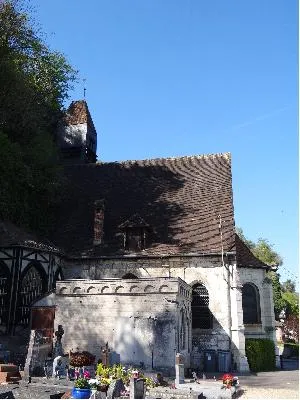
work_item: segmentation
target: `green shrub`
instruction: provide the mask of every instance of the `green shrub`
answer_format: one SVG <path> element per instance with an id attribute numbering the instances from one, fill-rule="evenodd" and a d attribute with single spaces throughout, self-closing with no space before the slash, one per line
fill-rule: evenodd
<path id="1" fill-rule="evenodd" d="M 78 389 L 90 389 L 90 385 L 88 381 L 84 378 L 80 378 L 76 380 L 74 384 L 74 387 Z"/>
<path id="2" fill-rule="evenodd" d="M 275 346 L 273 341 L 269 339 L 256 339 L 246 338 L 246 355 L 248 359 L 249 367 L 252 372 L 266 371 L 270 371 L 275 370 Z"/>

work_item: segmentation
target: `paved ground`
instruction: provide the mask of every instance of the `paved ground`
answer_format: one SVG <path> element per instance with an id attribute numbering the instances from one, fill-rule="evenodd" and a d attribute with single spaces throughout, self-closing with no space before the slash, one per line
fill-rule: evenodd
<path id="1" fill-rule="evenodd" d="M 284 364 L 285 370 L 270 372 L 263 372 L 255 374 L 246 374 L 244 375 L 238 374 L 241 388 L 242 390 L 239 395 L 240 399 L 299 399 L 299 370 L 294 368 L 298 366 L 298 360 L 296 361 Z M 21 382 L 20 384 L 12 384 L 0 385 L 0 398 L 14 398 L 49 399 L 59 393 L 65 392 L 73 387 L 73 382 L 68 382 L 65 380 L 58 381 L 53 379 L 48 380 L 44 378 L 32 378 L 32 383 Z M 200 380 L 200 384 L 193 382 L 187 382 L 179 387 L 189 391 L 190 387 L 197 392 L 201 392 L 203 388 L 216 385 L 222 385 L 219 381 L 216 382 L 212 379 Z M 218 373 L 215 378 L 219 378 L 222 374 Z"/>

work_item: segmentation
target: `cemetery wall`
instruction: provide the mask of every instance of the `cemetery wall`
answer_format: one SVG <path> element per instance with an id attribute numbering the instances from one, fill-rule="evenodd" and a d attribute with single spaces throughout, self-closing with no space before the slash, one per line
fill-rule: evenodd
<path id="1" fill-rule="evenodd" d="M 190 315 L 190 304 L 191 290 L 189 286 L 179 279 L 149 279 L 142 280 L 126 279 L 121 281 L 117 279 L 93 280 L 74 280 L 57 282 L 55 328 L 61 324 L 65 332 L 62 341 L 64 352 L 80 350 L 87 350 L 96 355 L 97 359 L 101 357 L 101 348 L 108 342 L 112 355 L 112 362 L 138 365 L 142 362 L 146 368 L 161 368 L 173 371 L 175 363 L 175 353 L 180 349 L 179 337 L 182 309 Z M 187 356 L 191 346 L 191 324 L 185 328 L 185 342 L 183 346 Z"/>

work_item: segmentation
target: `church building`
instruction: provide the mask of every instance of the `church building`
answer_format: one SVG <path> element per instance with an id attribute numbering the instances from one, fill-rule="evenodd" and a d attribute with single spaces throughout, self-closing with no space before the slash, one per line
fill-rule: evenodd
<path id="1" fill-rule="evenodd" d="M 101 358 L 101 348 L 108 342 L 112 361 L 142 366 L 173 373 L 176 353 L 183 353 L 185 367 L 206 371 L 229 370 L 248 371 L 249 367 L 245 351 L 245 338 L 268 338 L 275 341 L 275 324 L 271 283 L 266 274 L 270 268 L 255 257 L 235 232 L 231 166 L 231 155 L 227 153 L 113 162 L 96 162 L 97 134 L 86 101 L 75 101 L 70 106 L 58 130 L 58 139 L 64 164 L 63 178 L 65 188 L 63 198 L 57 211 L 56 222 L 49 237 L 43 239 L 30 235 L 6 221 L 0 223 L 0 336 L 0 341 L 19 341 L 21 345 L 29 335 L 29 329 L 42 331 L 52 345 L 53 334 L 61 324 L 64 331 L 62 342 L 64 351 L 86 350 Z"/>

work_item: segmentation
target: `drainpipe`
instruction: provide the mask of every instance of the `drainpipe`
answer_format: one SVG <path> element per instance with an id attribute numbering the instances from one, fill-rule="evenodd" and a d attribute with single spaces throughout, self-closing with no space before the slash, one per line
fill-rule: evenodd
<path id="1" fill-rule="evenodd" d="M 227 292 L 228 310 L 228 317 L 229 335 L 229 348 L 230 356 L 232 359 L 232 328 L 231 303 L 231 295 L 230 290 L 231 292 L 230 277 L 230 266 L 228 263 L 225 267 L 227 272 Z M 231 364 L 231 368 L 232 370 L 232 366 Z"/>
<path id="2" fill-rule="evenodd" d="M 232 328 L 231 306 L 231 296 L 230 289 L 231 291 L 230 278 L 230 266 L 228 263 L 225 265 L 224 258 L 223 236 L 223 222 L 222 217 L 223 216 L 219 215 L 219 221 L 220 241 L 221 247 L 222 267 L 222 271 L 223 277 L 227 283 L 227 293 L 228 313 L 228 317 L 229 339 L 229 348 L 230 356 L 232 356 L 231 352 L 232 350 L 232 332 L 231 328 Z M 226 270 L 226 276 L 224 276 L 224 270 Z M 227 257 L 227 262 L 228 262 L 228 255 Z"/>

